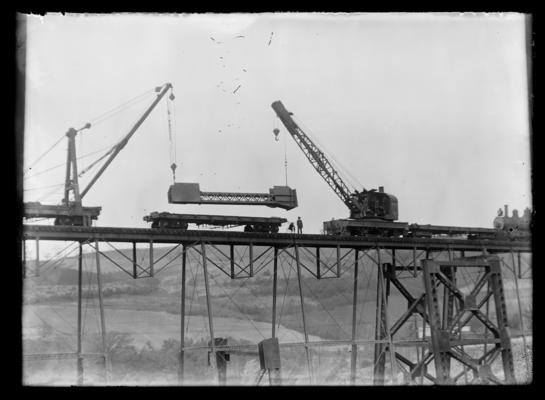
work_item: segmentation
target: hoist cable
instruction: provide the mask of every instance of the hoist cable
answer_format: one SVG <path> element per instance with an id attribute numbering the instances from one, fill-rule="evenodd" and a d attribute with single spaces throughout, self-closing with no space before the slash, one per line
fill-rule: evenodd
<path id="1" fill-rule="evenodd" d="M 116 143 L 108 152 L 107 152 L 89 165 L 82 170 L 78 175 L 78 177 L 80 177 L 87 172 L 98 163 L 104 159 L 106 157 L 113 152 L 117 145 Z"/>
<path id="2" fill-rule="evenodd" d="M 170 162 L 173 163 L 175 162 L 174 157 L 173 144 L 172 129 L 171 114 L 170 105 L 170 101 L 167 99 L 166 103 L 167 115 L 168 133 L 170 149 L 169 150 Z"/>
<path id="3" fill-rule="evenodd" d="M 145 92 L 139 95 L 138 95 L 124 103 L 92 119 L 91 120 L 92 125 L 96 125 L 111 117 L 136 102 L 142 101 L 146 95 L 154 91 L 154 89 L 150 89 Z M 59 144 L 65 136 L 64 133 L 54 144 L 32 163 L 27 168 L 24 172 L 25 175 L 30 169 L 52 150 L 55 146 Z"/>
<path id="4" fill-rule="evenodd" d="M 288 169 L 287 150 L 287 133 L 285 133 L 284 136 L 284 160 L 285 178 L 285 185 L 288 186 Z"/>
<path id="5" fill-rule="evenodd" d="M 350 173 L 350 171 L 346 168 L 343 165 L 331 151 L 326 151 L 326 146 L 323 145 L 316 135 L 314 135 L 310 129 L 303 123 L 296 118 L 292 117 L 300 127 L 304 129 L 305 134 L 310 137 L 312 141 L 318 145 L 320 150 L 329 161 L 334 166 L 345 175 L 344 177 L 353 188 L 362 188 L 364 187 L 358 179 Z"/>
<path id="6" fill-rule="evenodd" d="M 171 109 L 175 110 L 175 108 L 171 103 L 174 99 L 174 95 L 171 87 L 171 95 L 167 98 L 166 102 L 167 116 L 168 132 L 169 142 L 169 147 L 170 167 L 172 171 L 173 181 L 175 183 L 176 179 L 175 171 L 177 167 L 176 148 L 176 134 L 175 125 L 174 126 L 174 136 L 173 133 L 173 124 L 175 124 L 174 113 Z"/>
<path id="7" fill-rule="evenodd" d="M 24 172 L 25 175 L 36 163 L 37 163 L 47 154 L 57 145 L 60 143 L 65 136 L 65 134 L 63 134 L 56 142 L 30 165 Z"/>
<path id="8" fill-rule="evenodd" d="M 50 171 L 61 167 L 66 166 L 66 162 L 62 162 L 64 163 L 58 164 L 56 165 L 41 171 L 29 176 L 25 177 L 24 180 L 30 179 L 43 174 Z M 112 146 L 108 146 L 95 151 L 94 151 L 78 157 L 75 159 L 80 160 L 85 158 L 103 151 L 111 147 Z"/>
<path id="9" fill-rule="evenodd" d="M 98 124 L 110 118 L 114 115 L 120 112 L 124 109 L 132 105 L 132 103 L 136 103 L 143 100 L 148 94 L 152 93 L 156 89 L 152 88 L 138 95 L 116 107 L 92 119 L 91 118 L 91 123 L 96 126 Z"/>
<path id="10" fill-rule="evenodd" d="M 62 190 L 65 188 L 58 186 L 51 191 L 46 194 L 40 198 L 39 197 L 38 202 L 40 202 L 47 198 L 48 198 L 54 194 L 55 194 L 61 190 Z"/>
<path id="11" fill-rule="evenodd" d="M 173 138 L 174 146 L 174 162 L 177 163 L 177 129 L 176 110 L 176 106 L 175 108 L 173 103 L 173 113 L 172 111 L 173 120 L 174 134 Z"/>
<path id="12" fill-rule="evenodd" d="M 24 189 L 22 190 L 24 191 L 29 191 L 40 190 L 47 189 L 55 187 L 62 186 L 65 184 L 63 183 L 58 184 L 51 185 L 39 187 Z"/>

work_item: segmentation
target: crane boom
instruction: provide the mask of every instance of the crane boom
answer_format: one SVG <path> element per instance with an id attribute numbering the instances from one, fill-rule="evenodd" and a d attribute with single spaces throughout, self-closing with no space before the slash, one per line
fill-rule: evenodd
<path id="1" fill-rule="evenodd" d="M 304 132 L 291 117 L 292 113 L 288 112 L 281 101 L 275 101 L 272 105 L 272 107 L 286 128 L 317 172 L 321 175 L 326 182 L 348 207 L 353 212 L 362 212 L 354 198 L 349 188 L 335 169 L 323 153 Z"/>
<path id="2" fill-rule="evenodd" d="M 160 92 L 155 99 L 151 105 L 150 105 L 128 133 L 115 147 L 115 149 L 100 169 L 96 174 L 91 180 L 87 186 L 81 193 L 80 197 L 83 198 L 93 185 L 98 179 L 113 160 L 118 154 L 125 146 L 129 140 L 155 107 L 164 96 L 168 90 L 172 88 L 172 84 L 168 83 L 164 84 L 162 90 L 160 86 L 155 90 Z"/>
<path id="3" fill-rule="evenodd" d="M 354 220 L 368 220 L 373 219 L 379 221 L 395 221 L 398 217 L 398 212 L 397 199 L 395 196 L 385 193 L 382 186 L 378 188 L 378 191 L 374 189 L 358 192 L 357 190 L 351 191 L 345 183 L 340 175 L 322 152 L 304 132 L 291 117 L 292 113 L 288 112 L 281 101 L 274 101 L 271 106 L 286 128 L 317 172 L 322 176 L 327 183 L 350 210 L 350 218 Z"/>

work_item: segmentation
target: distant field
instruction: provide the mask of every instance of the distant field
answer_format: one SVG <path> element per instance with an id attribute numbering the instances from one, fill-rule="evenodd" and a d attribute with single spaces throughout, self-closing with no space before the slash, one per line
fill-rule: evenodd
<path id="1" fill-rule="evenodd" d="M 160 347 L 163 341 L 171 338 L 180 340 L 180 316 L 161 311 L 145 311 L 125 310 L 106 308 L 105 313 L 107 331 L 127 332 L 134 337 L 134 346 L 141 347 L 150 341 L 154 347 Z M 75 344 L 77 317 L 77 309 L 75 304 L 60 304 L 58 305 L 32 305 L 24 306 L 23 313 L 23 334 L 31 335 L 37 332 L 42 325 L 48 324 L 56 331 L 70 335 Z M 256 343 L 271 336 L 271 324 L 245 319 L 229 318 L 214 316 L 213 322 L 215 337 L 221 336 L 247 340 Z M 195 340 L 202 338 L 209 338 L 207 316 L 191 316 L 186 318 L 186 337 Z M 89 307 L 86 312 L 84 323 L 84 332 L 88 334 L 92 332 L 96 333 L 100 331 L 98 308 Z M 304 340 L 302 333 L 280 326 L 277 332 L 280 342 L 296 342 Z M 316 336 L 309 336 L 310 341 L 322 340 Z"/>

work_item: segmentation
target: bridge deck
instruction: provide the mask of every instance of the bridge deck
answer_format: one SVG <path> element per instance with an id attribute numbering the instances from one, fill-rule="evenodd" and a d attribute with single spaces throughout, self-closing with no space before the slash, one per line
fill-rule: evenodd
<path id="1" fill-rule="evenodd" d="M 189 244 L 197 242 L 204 242 L 218 244 L 248 245 L 261 246 L 286 246 L 295 245 L 313 247 L 370 248 L 376 247 L 398 249 L 418 249 L 441 250 L 448 248 L 455 250 L 473 251 L 506 252 L 510 251 L 523 252 L 531 252 L 531 241 L 514 241 L 476 240 L 448 238 L 390 238 L 346 237 L 317 234 L 301 234 L 279 233 L 273 234 L 250 232 L 242 232 L 207 230 L 189 230 L 183 231 L 172 229 L 131 228 L 111 227 L 84 227 L 41 225 L 32 225 L 24 224 L 22 232 L 23 239 L 30 240 L 38 238 L 42 240 L 73 241 L 81 241 L 92 240 L 113 242 L 180 243 Z"/>

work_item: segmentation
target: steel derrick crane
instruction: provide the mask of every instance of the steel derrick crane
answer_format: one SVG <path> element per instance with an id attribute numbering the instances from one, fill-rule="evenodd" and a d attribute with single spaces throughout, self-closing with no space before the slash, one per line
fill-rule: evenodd
<path id="1" fill-rule="evenodd" d="M 108 156 L 106 161 L 83 190 L 80 192 L 78 177 L 84 174 L 85 170 L 78 174 L 75 139 L 78 132 L 91 127 L 90 123 L 85 124 L 81 129 L 69 128 L 66 134 L 68 140 L 68 144 L 66 168 L 64 188 L 64 195 L 61 205 L 44 205 L 38 202 L 29 202 L 24 204 L 24 212 L 23 216 L 26 218 L 55 218 L 55 225 L 67 225 L 90 226 L 93 219 L 97 219 L 102 207 L 82 207 L 82 199 L 88 192 L 123 148 L 153 110 L 169 90 L 171 90 L 170 100 L 174 99 L 171 83 L 165 83 L 164 85 L 156 87 L 157 96 L 133 126 L 128 133 L 103 156 L 98 160 L 95 163 Z M 74 200 L 70 202 L 70 192 L 73 193 Z"/>
<path id="2" fill-rule="evenodd" d="M 344 234 L 361 234 L 370 233 L 378 230 L 389 233 L 406 228 L 407 224 L 392 222 L 398 219 L 398 202 L 395 196 L 385 193 L 382 186 L 376 189 L 358 191 L 350 189 L 341 176 L 317 145 L 312 141 L 291 117 L 292 113 L 288 112 L 281 101 L 274 101 L 271 106 L 297 144 L 301 149 L 314 168 L 350 210 L 350 220 L 336 220 L 324 223 L 324 229 L 327 233 Z"/>

